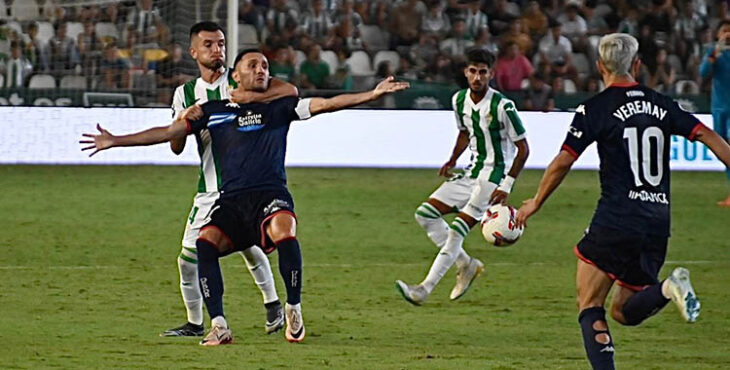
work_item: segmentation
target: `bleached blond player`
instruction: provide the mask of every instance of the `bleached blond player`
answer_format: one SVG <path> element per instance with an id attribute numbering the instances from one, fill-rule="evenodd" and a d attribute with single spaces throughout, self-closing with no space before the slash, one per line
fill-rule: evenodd
<path id="1" fill-rule="evenodd" d="M 167 330 L 160 335 L 164 336 L 202 336 L 204 332 L 202 305 L 203 301 L 198 282 L 196 241 L 201 227 L 215 202 L 219 198 L 220 178 L 220 168 L 211 148 L 210 137 L 206 129 L 195 135 L 201 160 L 200 172 L 196 195 L 187 221 L 182 243 L 182 250 L 178 257 L 181 293 L 187 312 L 187 322 L 181 326 Z M 191 44 L 190 54 L 197 61 L 201 76 L 175 89 L 173 100 L 173 114 L 176 119 L 185 108 L 212 100 L 225 99 L 231 97 L 230 88 L 237 86 L 225 65 L 225 36 L 222 28 L 214 22 L 199 22 L 192 27 L 190 33 Z M 267 333 L 272 333 L 282 328 L 284 324 L 284 313 L 276 291 L 269 260 L 260 248 L 252 247 L 242 252 L 245 262 L 262 294 L 267 313 L 265 328 Z M 274 79 L 268 90 L 260 93 L 246 92 L 248 100 L 267 101 L 286 96 L 297 96 L 297 91 L 294 86 Z M 182 152 L 186 143 L 186 137 L 171 140 L 171 149 L 177 154 Z"/>
<path id="2" fill-rule="evenodd" d="M 470 88 L 456 92 L 452 100 L 459 132 L 451 157 L 439 170 L 439 176 L 451 177 L 444 183 L 416 210 L 415 218 L 424 229 L 431 240 L 440 250 L 427 276 L 419 285 L 409 285 L 398 279 L 395 286 L 407 301 L 416 305 L 423 304 L 434 288 L 453 264 L 458 265 L 457 282 L 450 294 L 452 301 L 461 297 L 484 268 L 483 262 L 469 256 L 463 249 L 463 242 L 472 227 L 478 223 L 490 204 L 506 202 L 513 185 L 524 165 L 529 153 L 524 129 L 513 102 L 489 86 L 495 57 L 487 51 L 474 49 L 467 52 L 467 66 L 464 71 Z M 457 160 L 467 147 L 471 150 L 471 163 L 460 175 L 452 175 L 450 171 L 455 165 Z M 459 213 L 449 227 L 442 216 L 455 211 Z"/>

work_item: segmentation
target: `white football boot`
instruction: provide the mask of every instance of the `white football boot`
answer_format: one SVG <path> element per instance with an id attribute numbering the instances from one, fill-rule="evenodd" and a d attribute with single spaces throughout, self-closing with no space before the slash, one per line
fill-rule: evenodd
<path id="1" fill-rule="evenodd" d="M 396 288 L 407 301 L 412 304 L 418 306 L 422 305 L 429 296 L 429 292 L 421 285 L 409 285 L 404 282 L 400 280 L 396 280 Z"/>
<path id="2" fill-rule="evenodd" d="M 479 260 L 472 257 L 467 265 L 457 271 L 457 277 L 456 275 L 457 282 L 450 294 L 450 299 L 455 300 L 464 295 L 468 290 L 473 282 L 484 270 L 484 264 Z"/>
<path id="3" fill-rule="evenodd" d="M 691 323 L 696 321 L 700 313 L 700 303 L 695 293 L 690 281 L 689 272 L 686 268 L 680 267 L 675 268 L 667 279 L 667 289 L 671 299 L 678 307 L 682 316 L 686 321 Z"/>

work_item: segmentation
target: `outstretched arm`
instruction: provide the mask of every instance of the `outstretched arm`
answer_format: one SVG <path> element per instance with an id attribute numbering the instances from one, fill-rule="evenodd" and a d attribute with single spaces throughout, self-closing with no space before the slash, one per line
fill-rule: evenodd
<path id="1" fill-rule="evenodd" d="M 703 124 L 697 132 L 695 138 L 704 144 L 728 167 L 730 167 L 730 146 L 727 141 L 726 141 L 715 132 L 711 130 Z"/>
<path id="2" fill-rule="evenodd" d="M 501 181 L 497 189 L 495 189 L 490 197 L 490 204 L 494 204 L 498 203 L 505 204 L 514 184 L 515 180 L 519 175 L 524 166 L 529 155 L 529 146 L 525 138 L 514 143 L 517 148 L 517 152 L 507 176 L 503 179 Z"/>
<path id="3" fill-rule="evenodd" d="M 532 214 L 536 213 L 552 193 L 561 183 L 577 158 L 565 150 L 561 150 L 547 168 L 540 182 L 536 195 L 532 198 L 524 201 L 522 206 L 517 213 L 516 220 L 518 227 L 524 226 L 527 220 Z"/>
<path id="4" fill-rule="evenodd" d="M 199 105 L 195 105 L 188 109 L 169 126 L 156 127 L 132 134 L 119 136 L 113 135 L 98 124 L 97 127 L 99 134 L 89 134 L 85 133 L 81 136 L 91 139 L 83 139 L 78 142 L 82 144 L 92 144 L 82 148 L 82 151 L 95 149 L 89 156 L 93 156 L 100 151 L 114 147 L 129 146 L 143 146 L 156 144 L 166 142 L 172 139 L 186 136 L 188 132 L 188 120 L 194 120 L 202 117 L 202 111 Z"/>
<path id="5" fill-rule="evenodd" d="M 456 166 L 456 162 L 461 155 L 468 146 L 469 144 L 469 136 L 468 131 L 459 131 L 456 142 L 453 149 L 452 154 L 448 161 L 440 168 L 438 172 L 439 176 L 450 177 L 452 176 L 451 169 Z"/>
<path id="6" fill-rule="evenodd" d="M 343 94 L 330 98 L 312 98 L 310 102 L 309 109 L 312 116 L 320 113 L 330 112 L 354 106 L 377 99 L 383 95 L 403 90 L 409 88 L 410 84 L 406 82 L 398 82 L 394 81 L 394 77 L 391 76 L 380 82 L 373 90 L 360 93 L 350 94 Z"/>
<path id="7" fill-rule="evenodd" d="M 254 102 L 262 102 L 266 103 L 281 98 L 290 96 L 297 97 L 298 95 L 298 89 L 293 85 L 287 82 L 274 78 L 270 82 L 268 89 L 262 92 L 248 91 L 241 89 L 235 89 L 231 91 L 231 101 L 243 104 Z"/>

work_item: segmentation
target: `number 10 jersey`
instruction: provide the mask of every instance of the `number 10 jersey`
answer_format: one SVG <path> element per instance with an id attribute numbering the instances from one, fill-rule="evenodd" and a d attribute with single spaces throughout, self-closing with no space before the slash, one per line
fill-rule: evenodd
<path id="1" fill-rule="evenodd" d="M 581 104 L 577 109 L 562 148 L 577 158 L 591 143 L 596 142 L 600 161 L 600 172 L 601 196 L 591 224 L 637 233 L 670 236 L 670 193 L 669 148 L 672 135 L 681 135 L 693 141 L 697 131 L 702 125 L 697 118 L 682 109 L 672 99 L 646 87 L 635 84 L 613 84 L 602 92 Z"/>

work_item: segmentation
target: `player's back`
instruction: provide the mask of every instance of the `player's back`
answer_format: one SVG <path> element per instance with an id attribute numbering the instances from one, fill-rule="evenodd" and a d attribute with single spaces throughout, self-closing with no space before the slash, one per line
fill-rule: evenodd
<path id="1" fill-rule="evenodd" d="M 670 194 L 669 149 L 671 135 L 680 135 L 692 138 L 699 121 L 691 115 L 685 112 L 670 98 L 638 84 L 613 85 L 579 106 L 563 148 L 578 156 L 591 142 L 596 141 L 600 163 L 601 196 L 593 220 L 594 224 L 630 231 L 660 235 L 669 235 L 670 215 Z"/>

